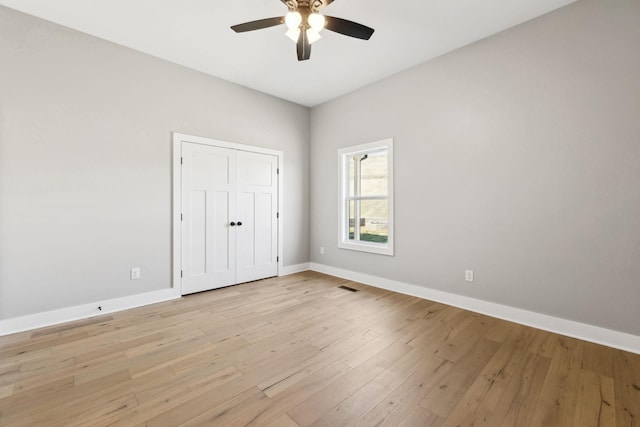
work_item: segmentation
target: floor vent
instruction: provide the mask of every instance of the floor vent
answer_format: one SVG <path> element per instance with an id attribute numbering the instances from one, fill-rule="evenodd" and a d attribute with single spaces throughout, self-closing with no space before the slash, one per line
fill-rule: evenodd
<path id="1" fill-rule="evenodd" d="M 339 289 L 347 290 L 348 291 L 353 292 L 357 292 L 360 290 L 352 288 L 347 286 L 341 285 L 343 286 L 338 286 Z"/>

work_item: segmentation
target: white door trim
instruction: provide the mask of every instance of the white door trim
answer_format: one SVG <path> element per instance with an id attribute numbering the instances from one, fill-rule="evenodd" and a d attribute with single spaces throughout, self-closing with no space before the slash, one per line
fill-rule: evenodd
<path id="1" fill-rule="evenodd" d="M 173 132 L 172 155 L 172 285 L 176 293 L 182 294 L 182 226 L 181 222 L 182 198 L 181 149 L 183 142 L 193 143 L 250 152 L 273 155 L 277 157 L 279 170 L 278 183 L 278 210 L 279 214 L 278 227 L 278 276 L 283 269 L 283 226 L 283 183 L 283 151 L 276 150 L 208 138 Z"/>

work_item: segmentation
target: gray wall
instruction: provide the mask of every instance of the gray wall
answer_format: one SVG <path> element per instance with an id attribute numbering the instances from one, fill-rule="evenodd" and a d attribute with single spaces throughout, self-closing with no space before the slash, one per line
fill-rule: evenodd
<path id="1" fill-rule="evenodd" d="M 311 119 L 311 261 L 356 271 L 640 335 L 640 115 L 640 2 L 633 0 L 582 1 L 313 109 Z M 337 149 L 376 140 L 395 137 L 395 172 L 396 256 L 390 257 L 337 249 Z M 475 284 L 464 283 L 464 269 L 475 269 Z M 327 250 L 323 257 L 318 251 L 321 245 Z"/>
<path id="2" fill-rule="evenodd" d="M 309 261 L 309 208 L 308 190 L 309 109 L 249 90 L 0 6 L 0 320 L 8 318 L 171 287 L 171 131 L 176 131 L 284 151 L 284 217 L 288 223 L 284 231 L 284 265 L 293 265 Z M 142 267 L 142 280 L 129 281 L 129 267 Z"/>

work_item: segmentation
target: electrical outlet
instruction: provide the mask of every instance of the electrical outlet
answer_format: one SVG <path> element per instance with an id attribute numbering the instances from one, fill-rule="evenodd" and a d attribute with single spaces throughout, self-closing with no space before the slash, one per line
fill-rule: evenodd
<path id="1" fill-rule="evenodd" d="M 325 254 L 325 249 L 324 247 L 320 247 L 320 254 L 323 255 Z"/>
<path id="2" fill-rule="evenodd" d="M 141 269 L 138 267 L 134 268 L 131 268 L 130 275 L 130 279 L 132 280 L 136 280 L 140 279 L 141 275 Z"/>
<path id="3" fill-rule="evenodd" d="M 469 282 L 473 282 L 474 280 L 474 271 L 472 270 L 465 270 L 465 281 Z"/>

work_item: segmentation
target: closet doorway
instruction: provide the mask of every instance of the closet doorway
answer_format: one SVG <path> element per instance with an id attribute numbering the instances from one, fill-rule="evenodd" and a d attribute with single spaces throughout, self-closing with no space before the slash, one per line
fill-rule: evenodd
<path id="1" fill-rule="evenodd" d="M 265 278 L 278 275 L 280 256 L 279 252 L 280 172 L 281 152 L 244 145 L 181 134 L 174 134 L 174 285 L 180 283 L 181 295 L 189 294 Z"/>

